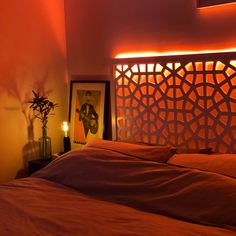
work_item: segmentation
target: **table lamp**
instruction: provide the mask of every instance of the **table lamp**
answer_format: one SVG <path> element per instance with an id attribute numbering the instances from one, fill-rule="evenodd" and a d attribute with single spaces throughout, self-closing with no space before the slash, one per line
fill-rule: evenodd
<path id="1" fill-rule="evenodd" d="M 68 122 L 64 121 L 62 125 L 62 128 L 64 132 L 64 152 L 67 152 L 71 150 L 71 146 L 70 139 L 68 135 L 68 133 L 69 127 Z"/>

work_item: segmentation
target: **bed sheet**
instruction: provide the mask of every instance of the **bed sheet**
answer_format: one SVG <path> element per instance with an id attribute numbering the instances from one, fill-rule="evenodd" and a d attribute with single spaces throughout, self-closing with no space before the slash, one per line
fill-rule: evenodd
<path id="1" fill-rule="evenodd" d="M 24 179 L 19 179 L 0 186 L 0 235 L 3 236 L 29 236 L 39 235 L 42 236 L 95 236 L 110 236 L 114 235 L 119 236 L 154 236 L 158 235 L 163 236 L 186 236 L 199 235 L 224 236 L 235 235 L 235 232 L 225 229 L 195 224 L 182 221 L 165 216 L 144 212 L 125 206 L 109 202 L 99 200 L 81 193 L 71 188 L 40 178 L 29 177 Z"/>

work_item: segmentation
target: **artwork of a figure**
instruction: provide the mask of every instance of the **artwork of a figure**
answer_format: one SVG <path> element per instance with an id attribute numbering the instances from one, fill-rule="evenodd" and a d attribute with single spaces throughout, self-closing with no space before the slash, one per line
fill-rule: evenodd
<path id="1" fill-rule="evenodd" d="M 89 130 L 92 134 L 96 134 L 98 131 L 98 115 L 92 103 L 91 104 L 92 98 L 92 92 L 90 91 L 86 91 L 85 94 L 85 102 L 82 104 L 80 109 L 76 109 L 76 113 L 77 111 L 79 114 L 79 120 L 82 121 L 84 129 L 85 137 L 86 138 L 88 134 Z"/>

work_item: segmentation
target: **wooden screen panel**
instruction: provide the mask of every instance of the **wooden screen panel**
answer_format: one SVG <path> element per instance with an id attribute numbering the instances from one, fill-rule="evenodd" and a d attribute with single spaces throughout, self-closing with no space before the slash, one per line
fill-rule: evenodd
<path id="1" fill-rule="evenodd" d="M 145 142 L 155 144 L 170 144 L 177 147 L 190 148 L 199 148 L 212 147 L 215 151 L 224 152 L 236 152 L 236 55 L 235 53 L 221 54 L 197 55 L 164 57 L 136 59 L 118 59 L 114 61 L 114 78 L 116 82 L 116 103 L 117 139 L 135 142 Z"/>

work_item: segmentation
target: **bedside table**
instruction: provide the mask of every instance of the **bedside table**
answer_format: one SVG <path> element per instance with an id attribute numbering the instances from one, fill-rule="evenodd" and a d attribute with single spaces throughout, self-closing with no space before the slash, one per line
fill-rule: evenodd
<path id="1" fill-rule="evenodd" d="M 55 159 L 56 158 L 50 158 L 52 159 L 47 159 L 43 160 L 45 159 L 30 160 L 28 163 L 28 175 L 31 175 L 37 171 L 48 165 L 51 161 Z"/>

